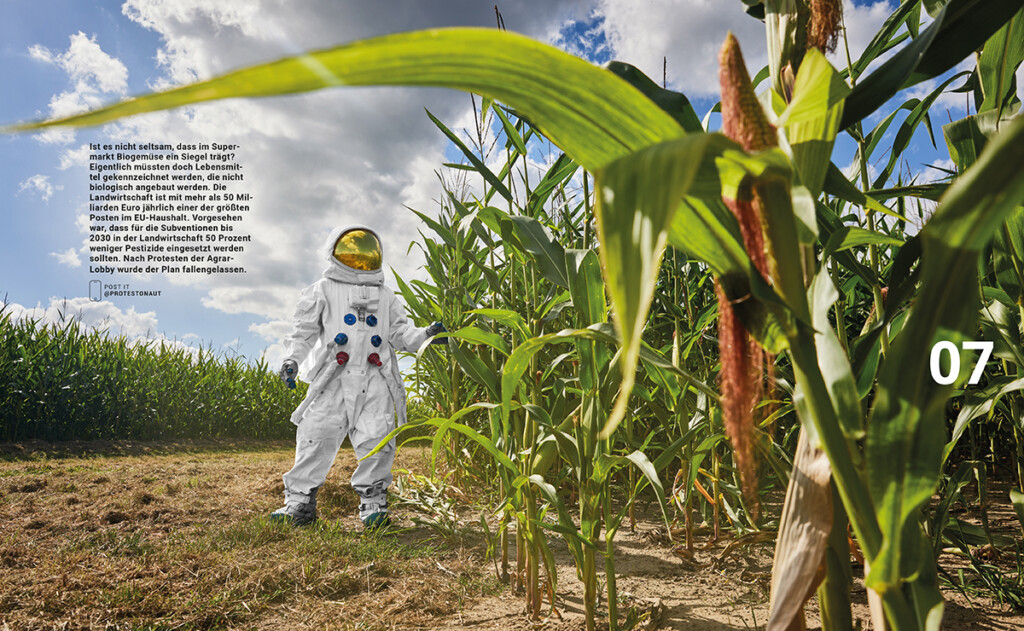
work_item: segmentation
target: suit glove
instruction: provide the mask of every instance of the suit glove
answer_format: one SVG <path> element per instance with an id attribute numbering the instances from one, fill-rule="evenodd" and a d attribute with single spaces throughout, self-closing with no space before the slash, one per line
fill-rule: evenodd
<path id="1" fill-rule="evenodd" d="M 296 386 L 296 380 L 298 376 L 298 363 L 292 359 L 286 359 L 283 363 L 279 372 L 279 376 L 283 382 L 287 385 L 289 389 L 294 389 Z"/>
<path id="2" fill-rule="evenodd" d="M 433 337 L 441 333 L 449 332 L 441 322 L 435 322 L 427 328 L 425 332 L 429 337 Z M 431 344 L 447 344 L 447 338 L 442 338 L 431 341 Z"/>

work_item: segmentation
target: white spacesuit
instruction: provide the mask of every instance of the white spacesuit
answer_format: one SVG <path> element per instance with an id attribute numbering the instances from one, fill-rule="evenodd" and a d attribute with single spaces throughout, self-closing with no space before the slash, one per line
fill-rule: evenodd
<path id="1" fill-rule="evenodd" d="M 295 310 L 293 331 L 285 341 L 287 357 L 281 369 L 281 378 L 292 385 L 298 374 L 298 366 L 318 341 L 323 346 L 316 354 L 306 398 L 291 417 L 297 428 L 295 465 L 284 477 L 285 505 L 270 516 L 300 526 L 316 520 L 316 494 L 326 478 L 345 436 L 349 436 L 357 458 L 364 457 L 392 428 L 406 421 L 406 397 L 395 350 L 415 352 L 427 338 L 445 329 L 438 323 L 424 329 L 411 326 L 405 315 L 405 307 L 383 283 L 382 252 L 379 237 L 367 228 L 357 226 L 333 231 L 326 244 L 327 267 L 322 278 L 303 291 Z M 386 491 L 391 482 L 395 445 L 394 440 L 373 456 L 359 462 L 350 482 L 361 499 L 359 516 L 368 529 L 389 524 Z"/>

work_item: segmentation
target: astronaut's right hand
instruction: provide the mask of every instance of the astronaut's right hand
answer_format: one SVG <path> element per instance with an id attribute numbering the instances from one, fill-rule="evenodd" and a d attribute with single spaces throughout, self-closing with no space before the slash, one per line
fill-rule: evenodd
<path id="1" fill-rule="evenodd" d="M 298 363 L 292 359 L 286 359 L 283 363 L 278 375 L 284 383 L 291 389 L 296 388 L 296 381 L 298 377 Z"/>

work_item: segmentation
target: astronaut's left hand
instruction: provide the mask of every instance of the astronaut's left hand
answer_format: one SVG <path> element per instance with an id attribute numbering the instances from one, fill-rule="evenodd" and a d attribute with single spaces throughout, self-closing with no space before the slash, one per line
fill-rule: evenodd
<path id="1" fill-rule="evenodd" d="M 435 322 L 427 328 L 425 332 L 430 337 L 434 337 L 440 333 L 449 332 L 441 322 Z M 431 341 L 431 345 L 443 344 L 447 345 L 447 338 L 439 338 Z"/>
<path id="2" fill-rule="evenodd" d="M 279 371 L 279 376 L 284 383 L 291 389 L 295 388 L 296 380 L 298 376 L 298 363 L 292 359 L 288 359 L 283 362 L 281 369 Z"/>

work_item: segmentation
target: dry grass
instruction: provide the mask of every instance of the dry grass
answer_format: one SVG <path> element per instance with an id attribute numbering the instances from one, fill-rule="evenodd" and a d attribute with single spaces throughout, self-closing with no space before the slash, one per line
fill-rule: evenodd
<path id="1" fill-rule="evenodd" d="M 206 442 L 161 443 L 84 443 L 53 448 L 42 443 L 0 446 L 0 629 L 385 629 L 536 629 L 524 610 L 523 597 L 496 583 L 493 562 L 483 560 L 483 536 L 460 521 L 458 536 L 440 540 L 433 529 L 416 527 L 381 536 L 364 535 L 356 515 L 357 498 L 347 484 L 355 463 L 350 449 L 343 450 L 321 495 L 321 524 L 299 530 L 272 524 L 264 517 L 281 502 L 281 473 L 292 465 L 291 443 Z M 640 614 L 639 627 L 699 631 L 764 628 L 772 542 L 756 538 L 710 543 L 711 530 L 698 531 L 698 550 L 689 553 L 652 530 L 658 519 L 653 513 L 641 515 L 641 531 L 619 533 L 617 555 L 623 615 Z M 946 590 L 948 628 L 1007 630 L 1024 626 L 1024 618 L 982 597 L 971 602 Z M 552 631 L 583 629 L 582 589 L 563 543 L 553 541 L 559 577 L 557 605 L 564 619 L 548 619 L 543 627 Z M 395 469 L 426 472 L 430 453 L 425 450 L 401 450 Z M 867 619 L 862 582 L 853 593 L 856 618 Z M 411 524 L 409 507 L 397 506 L 400 527 Z M 1011 523 L 1004 510 L 992 512 L 1000 528 Z M 809 612 L 812 628 L 817 621 L 813 603 Z M 465 518 L 480 514 L 463 505 Z"/>
<path id="2" fill-rule="evenodd" d="M 185 453 L 147 444 L 109 445 L 80 450 L 86 457 L 28 449 L 4 449 L 0 469 L 0 629 L 67 629 L 378 628 L 430 626 L 432 620 L 456 614 L 471 598 L 496 591 L 497 585 L 476 551 L 439 545 L 428 530 L 414 528 L 389 535 L 364 535 L 355 513 L 358 500 L 347 484 L 355 463 L 350 450 L 343 450 L 321 496 L 321 523 L 300 530 L 270 523 L 264 517 L 281 502 L 281 474 L 291 467 L 293 452 L 289 444 L 267 445 L 177 444 Z M 423 452 L 405 449 L 395 467 L 423 470 Z"/>

